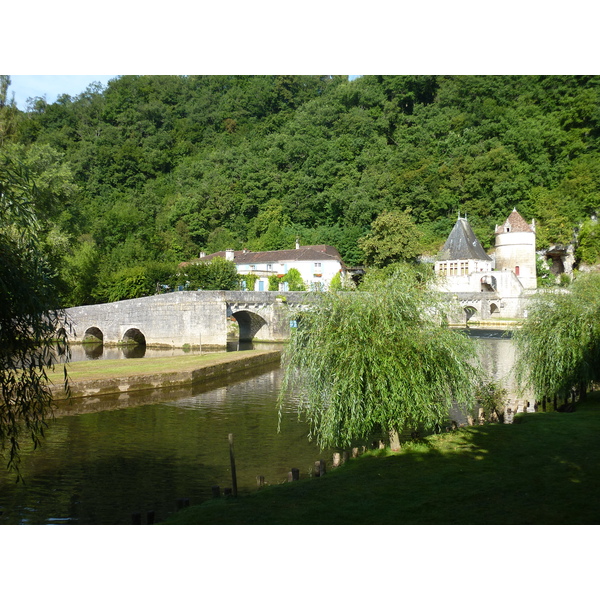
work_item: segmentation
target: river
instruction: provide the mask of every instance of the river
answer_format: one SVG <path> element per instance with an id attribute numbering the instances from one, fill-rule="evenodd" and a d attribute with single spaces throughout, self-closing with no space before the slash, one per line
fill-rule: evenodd
<path id="1" fill-rule="evenodd" d="M 60 417 L 51 422 L 41 449 L 23 452 L 21 470 L 25 483 L 16 483 L 14 474 L 0 469 L 0 524 L 131 524 L 133 514 L 154 511 L 156 520 L 160 521 L 176 510 L 178 500 L 185 498 L 193 505 L 210 498 L 212 486 L 231 487 L 231 476 L 228 434 L 233 433 L 239 493 L 256 490 L 258 476 L 264 476 L 267 485 L 286 482 L 290 468 L 298 468 L 302 477 L 308 477 L 316 460 L 325 459 L 331 469 L 332 450 L 322 451 L 307 438 L 308 428 L 297 419 L 297 398 L 289 397 L 284 404 L 281 432 L 277 432 L 278 419 L 276 401 L 282 378 L 281 369 L 268 367 L 250 377 L 232 376 L 212 389 L 165 390 L 149 404 L 140 403 L 122 408 Z M 500 332 L 474 332 L 490 370 L 496 378 L 507 378 L 514 355 L 511 341 L 500 337 Z M 124 358 L 107 349 L 94 358 Z M 81 348 L 75 348 L 74 359 L 90 359 Z"/>

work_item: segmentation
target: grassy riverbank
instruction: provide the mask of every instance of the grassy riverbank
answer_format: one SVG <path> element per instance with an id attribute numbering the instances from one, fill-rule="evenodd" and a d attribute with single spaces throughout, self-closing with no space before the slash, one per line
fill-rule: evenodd
<path id="1" fill-rule="evenodd" d="M 368 453 L 319 478 L 306 478 L 296 482 L 263 488 L 248 496 L 214 500 L 177 512 L 166 524 L 596 524 L 600 522 L 597 501 L 600 491 L 600 393 L 596 392 L 573 413 L 543 413 L 518 415 L 513 425 L 491 424 L 485 426 L 462 428 L 455 432 L 429 437 L 418 443 L 407 444 L 401 452 L 393 455 L 386 450 Z M 237 463 L 243 462 L 244 456 L 237 456 Z"/>
<path id="2" fill-rule="evenodd" d="M 197 354 L 165 357 L 122 360 L 80 361 L 67 364 L 72 397 L 80 397 L 155 389 L 194 384 L 233 373 L 255 368 L 265 364 L 278 361 L 280 357 L 280 351 L 249 350 L 240 352 L 226 352 L 201 355 Z M 63 367 L 57 366 L 56 370 L 48 374 L 55 399 L 60 400 L 65 396 L 62 385 Z"/>

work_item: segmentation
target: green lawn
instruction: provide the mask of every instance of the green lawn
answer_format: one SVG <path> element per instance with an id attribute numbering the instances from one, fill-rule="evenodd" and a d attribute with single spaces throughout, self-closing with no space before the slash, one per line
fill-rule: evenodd
<path id="1" fill-rule="evenodd" d="M 195 354 L 165 357 L 124 360 L 123 359 L 91 361 L 80 361 L 67 364 L 67 369 L 70 380 L 76 382 L 87 380 L 99 380 L 107 378 L 137 376 L 139 375 L 178 372 L 195 369 L 205 366 L 237 360 L 241 357 L 248 357 L 261 352 L 260 350 L 250 350 L 243 353 L 233 352 L 212 353 L 203 355 Z M 62 366 L 58 365 L 54 371 L 48 374 L 52 383 L 61 383 L 63 374 Z"/>
<path id="2" fill-rule="evenodd" d="M 209 501 L 176 513 L 165 523 L 170 524 L 598 524 L 600 519 L 597 500 L 600 492 L 600 392 L 595 392 L 572 413 L 543 413 L 518 415 L 513 425 L 494 424 L 459 429 L 455 432 L 431 436 L 418 443 L 407 444 L 399 454 L 380 451 L 368 453 L 327 474 L 323 477 L 263 488 L 250 495 Z"/>

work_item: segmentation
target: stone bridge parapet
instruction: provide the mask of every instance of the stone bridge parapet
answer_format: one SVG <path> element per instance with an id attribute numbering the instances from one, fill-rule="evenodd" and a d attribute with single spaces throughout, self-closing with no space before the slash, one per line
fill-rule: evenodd
<path id="1" fill-rule="evenodd" d="M 227 319 L 233 317 L 238 322 L 240 330 L 240 340 L 283 341 L 289 338 L 291 316 L 306 304 L 308 292 L 288 292 L 284 295 L 279 292 L 194 291 L 182 291 L 104 304 L 67 308 L 67 317 L 71 325 L 69 336 L 70 342 L 98 341 L 105 344 L 142 343 L 153 346 L 182 347 L 186 346 L 227 347 Z"/>

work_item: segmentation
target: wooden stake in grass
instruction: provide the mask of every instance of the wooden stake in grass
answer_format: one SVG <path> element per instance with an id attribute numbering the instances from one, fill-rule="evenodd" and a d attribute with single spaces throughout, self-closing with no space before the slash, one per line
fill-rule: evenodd
<path id="1" fill-rule="evenodd" d="M 237 480 L 235 462 L 233 443 L 233 434 L 229 433 L 228 437 L 229 441 L 230 457 L 231 468 L 232 482 L 232 493 L 234 497 L 237 497 Z"/>

